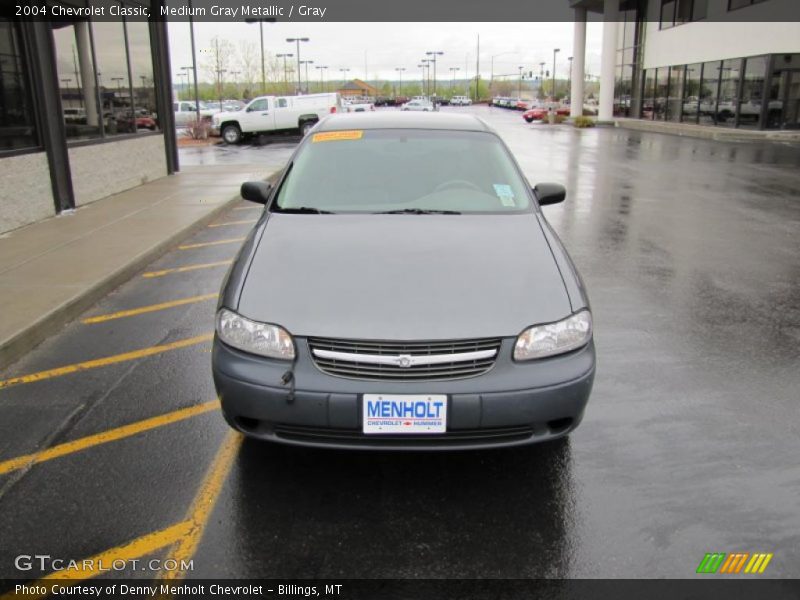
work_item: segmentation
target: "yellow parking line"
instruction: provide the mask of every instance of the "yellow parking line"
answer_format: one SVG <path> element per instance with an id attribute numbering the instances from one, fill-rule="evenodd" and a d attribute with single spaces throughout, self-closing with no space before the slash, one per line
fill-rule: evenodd
<path id="1" fill-rule="evenodd" d="M 177 300 L 120 311 L 113 313 L 86 318 L 80 321 L 85 324 L 93 324 L 126 317 L 134 316 L 146 313 L 158 311 L 188 304 L 195 303 L 219 297 L 217 293 L 185 298 Z"/>
<path id="2" fill-rule="evenodd" d="M 173 273 L 178 273 L 202 269 L 231 264 L 233 260 L 226 260 L 222 261 L 219 261 L 207 263 L 196 264 L 182 267 L 170 268 L 161 270 L 142 273 L 142 277 L 151 278 L 159 277 Z"/>
<path id="3" fill-rule="evenodd" d="M 153 429 L 174 423 L 218 409 L 220 401 L 215 400 L 157 416 L 105 431 L 69 442 L 63 443 L 41 451 L 0 462 L 0 476 L 5 474 L 32 465 L 47 461 L 84 450 L 96 446 L 129 437 Z"/>
<path id="4" fill-rule="evenodd" d="M 210 228 L 214 228 L 218 227 L 235 225 L 250 224 L 256 223 L 259 220 L 255 219 L 249 219 L 247 220 L 242 220 L 225 222 L 209 224 L 208 227 Z"/>
<path id="5" fill-rule="evenodd" d="M 150 347 L 125 353 L 82 362 L 4 380 L 0 380 L 0 390 L 15 385 L 31 383 L 77 372 L 142 358 L 172 350 L 199 344 L 213 339 L 213 332 L 165 344 Z"/>
<path id="6" fill-rule="evenodd" d="M 34 582 L 27 584 L 30 588 L 43 587 L 47 590 L 45 594 L 18 594 L 12 591 L 0 596 L 0 600 L 9 600 L 13 598 L 42 598 L 53 592 L 54 587 L 70 587 L 78 584 L 82 581 L 107 573 L 112 565 L 119 561 L 130 561 L 150 555 L 189 534 L 193 525 L 190 521 L 184 521 L 171 526 L 135 539 L 125 544 L 110 549 L 85 559 L 75 561 L 75 569 L 66 569 L 53 572 Z"/>
<path id="7" fill-rule="evenodd" d="M 192 526 L 188 533 L 182 536 L 170 550 L 167 555 L 167 559 L 174 559 L 178 565 L 186 564 L 191 560 L 199 545 L 212 512 L 244 437 L 240 434 L 232 430 L 221 445 L 187 514 L 187 520 Z M 182 580 L 186 574 L 183 570 L 176 569 L 165 574 L 163 579 L 170 580 Z"/>
<path id="8" fill-rule="evenodd" d="M 246 238 L 235 238 L 231 239 L 228 239 L 209 242 L 191 244 L 183 245 L 178 246 L 178 250 L 185 250 L 198 248 L 217 245 L 221 245 L 235 243 L 243 242 Z"/>

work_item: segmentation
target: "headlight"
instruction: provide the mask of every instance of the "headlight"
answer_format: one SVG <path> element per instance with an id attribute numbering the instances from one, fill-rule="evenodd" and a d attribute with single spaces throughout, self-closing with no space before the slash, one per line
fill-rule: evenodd
<path id="1" fill-rule="evenodd" d="M 216 330 L 220 340 L 226 344 L 246 352 L 276 359 L 291 360 L 295 358 L 294 344 L 291 335 L 279 326 L 252 321 L 241 316 L 227 309 L 222 309 L 217 313 Z"/>
<path id="2" fill-rule="evenodd" d="M 592 336 L 592 319 L 589 310 L 583 310 L 561 321 L 552 324 L 533 326 L 526 330 L 517 338 L 513 356 L 515 360 L 528 360 L 546 357 L 564 353 L 582 347 L 590 341 Z"/>

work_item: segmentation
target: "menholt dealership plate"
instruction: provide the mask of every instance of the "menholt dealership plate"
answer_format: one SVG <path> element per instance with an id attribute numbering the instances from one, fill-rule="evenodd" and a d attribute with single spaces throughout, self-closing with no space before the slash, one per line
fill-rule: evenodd
<path id="1" fill-rule="evenodd" d="M 368 434 L 411 434 L 444 433 L 446 429 L 447 395 L 405 395 L 363 394 L 363 433 Z"/>

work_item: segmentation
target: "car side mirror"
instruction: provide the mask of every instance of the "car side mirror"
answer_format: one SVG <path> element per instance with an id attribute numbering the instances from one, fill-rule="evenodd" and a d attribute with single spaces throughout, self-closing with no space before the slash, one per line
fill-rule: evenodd
<path id="1" fill-rule="evenodd" d="M 262 204 L 267 204 L 272 188 L 271 184 L 261 181 L 249 181 L 251 182 L 246 182 L 241 185 L 240 194 L 243 199 Z"/>
<path id="2" fill-rule="evenodd" d="M 540 205 L 546 205 L 560 203 L 564 201 L 566 196 L 566 190 L 564 186 L 554 183 L 538 183 L 533 189 Z"/>

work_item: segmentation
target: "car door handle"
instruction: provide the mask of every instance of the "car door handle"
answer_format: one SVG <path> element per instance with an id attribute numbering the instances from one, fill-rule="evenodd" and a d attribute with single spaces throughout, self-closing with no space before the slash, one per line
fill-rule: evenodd
<path id="1" fill-rule="evenodd" d="M 264 112 L 260 114 L 263 116 L 268 116 L 269 114 L 268 112 Z"/>

